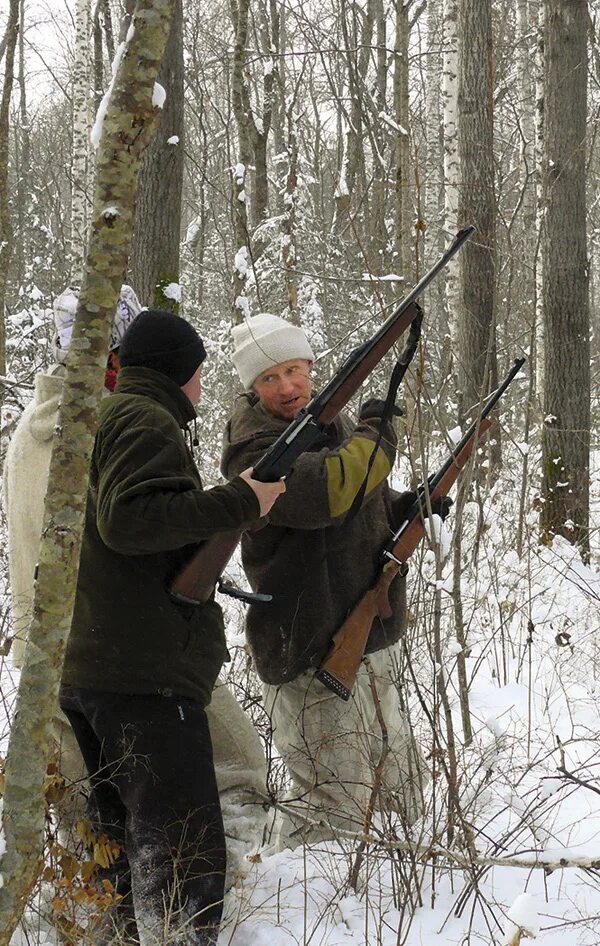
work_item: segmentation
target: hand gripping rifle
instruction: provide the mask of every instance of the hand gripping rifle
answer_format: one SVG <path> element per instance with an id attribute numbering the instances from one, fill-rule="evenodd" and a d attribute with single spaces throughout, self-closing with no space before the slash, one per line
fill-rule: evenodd
<path id="1" fill-rule="evenodd" d="M 354 349 L 323 390 L 310 401 L 260 459 L 253 469 L 253 478 L 263 482 L 274 482 L 290 473 L 298 456 L 310 448 L 321 436 L 323 429 L 332 422 L 354 395 L 362 383 L 421 312 L 416 301 L 473 232 L 475 227 L 469 226 L 458 232 L 451 244 L 437 262 L 399 304 L 375 334 L 366 342 Z M 243 533 L 236 530 L 217 533 L 202 545 L 190 561 L 175 577 L 169 587 L 170 595 L 178 602 L 190 604 L 202 604 L 211 597 L 216 587 L 222 592 L 248 602 L 271 600 L 270 596 L 249 594 L 220 579 Z"/>
<path id="2" fill-rule="evenodd" d="M 398 573 L 406 574 L 408 560 L 416 549 L 425 532 L 424 520 L 427 493 L 431 503 L 446 496 L 467 463 L 475 447 L 492 423 L 489 415 L 526 360 L 522 358 L 517 360 L 499 387 L 490 395 L 481 411 L 441 469 L 429 478 L 426 485 L 418 488 L 416 500 L 407 512 L 405 518 L 382 551 L 382 568 L 373 586 L 365 592 L 333 637 L 330 649 L 316 676 L 321 682 L 344 700 L 349 699 L 366 646 L 373 622 L 378 617 L 385 619 L 392 615 L 388 594 L 391 583 Z"/>

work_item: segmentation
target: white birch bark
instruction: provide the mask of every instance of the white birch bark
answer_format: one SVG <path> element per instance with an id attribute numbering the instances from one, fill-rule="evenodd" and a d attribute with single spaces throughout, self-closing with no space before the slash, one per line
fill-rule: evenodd
<path id="1" fill-rule="evenodd" d="M 427 157 L 425 183 L 425 221 L 427 225 L 426 238 L 427 255 L 426 263 L 438 255 L 440 241 L 438 224 L 440 216 L 440 198 L 443 193 L 443 162 L 441 147 L 442 100 L 441 96 L 442 58 L 441 54 L 443 31 L 441 0 L 430 0 L 427 9 L 427 41 L 426 94 L 426 131 Z"/>
<path id="2" fill-rule="evenodd" d="M 442 0 L 430 0 L 427 7 L 427 34 L 426 109 L 427 119 L 426 124 L 427 150 L 425 184 L 425 254 L 424 269 L 428 269 L 443 250 L 446 242 L 441 226 L 444 215 L 444 169 L 442 123 L 442 52 L 443 30 Z M 446 303 L 444 281 L 440 279 L 434 282 L 428 294 L 432 312 L 436 314 L 436 333 L 440 343 L 444 340 L 448 331 Z"/>
<path id="3" fill-rule="evenodd" d="M 4 377 L 6 373 L 6 335 L 4 312 L 8 278 L 8 271 L 13 249 L 13 227 L 9 204 L 9 149 L 10 127 L 10 106 L 14 75 L 14 63 L 19 24 L 19 0 L 10 0 L 10 4 L 5 35 L 4 79 L 0 91 L 0 376 Z M 4 397 L 4 385 L 0 384 L 0 404 Z"/>
<path id="4" fill-rule="evenodd" d="M 458 92 L 457 0 L 443 0 L 443 16 L 442 97 L 444 140 L 443 149 L 444 211 L 444 229 L 449 233 L 456 232 L 458 221 L 458 195 L 459 165 L 457 108 Z M 445 269 L 445 289 L 451 352 L 457 352 L 457 322 L 459 307 L 459 260 L 456 256 Z"/>
<path id="5" fill-rule="evenodd" d="M 79 280 L 83 265 L 89 221 L 89 127 L 89 101 L 91 70 L 90 29 L 90 0 L 76 0 L 75 13 L 75 55 L 72 86 L 73 108 L 72 157 L 71 166 L 71 251 L 74 279 Z"/>
<path id="6" fill-rule="evenodd" d="M 535 112 L 534 116 L 535 136 L 534 158 L 536 170 L 535 258 L 534 265 L 536 337 L 535 342 L 535 366 L 536 376 L 535 387 L 538 398 L 542 398 L 545 382 L 544 361 L 545 355 L 543 301 L 543 264 L 541 251 L 543 235 L 544 206 L 543 183 L 541 169 L 543 165 L 545 125 L 544 119 L 545 113 L 545 53 L 544 49 L 545 25 L 545 9 L 544 0 L 532 0 L 534 6 L 537 37 L 535 59 Z"/>

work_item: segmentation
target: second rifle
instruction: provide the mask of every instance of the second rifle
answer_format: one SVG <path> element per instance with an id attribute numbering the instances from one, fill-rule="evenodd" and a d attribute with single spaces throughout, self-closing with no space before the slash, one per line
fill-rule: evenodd
<path id="1" fill-rule="evenodd" d="M 344 622 L 333 636 L 330 649 L 316 675 L 321 682 L 344 700 L 349 700 L 366 647 L 373 623 L 377 618 L 388 619 L 392 614 L 389 598 L 390 585 L 398 573 L 406 573 L 408 561 L 418 546 L 425 533 L 424 517 L 426 513 L 427 495 L 431 504 L 447 495 L 466 465 L 476 446 L 492 424 L 489 415 L 521 368 L 526 359 L 518 359 L 500 385 L 488 398 L 483 408 L 441 469 L 429 478 L 426 485 L 422 485 L 417 492 L 417 498 L 397 530 L 382 551 L 382 566 L 374 585 L 364 593 Z"/>

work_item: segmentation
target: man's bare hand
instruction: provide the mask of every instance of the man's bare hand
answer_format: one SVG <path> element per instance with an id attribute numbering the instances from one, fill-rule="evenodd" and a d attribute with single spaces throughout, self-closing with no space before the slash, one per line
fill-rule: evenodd
<path id="1" fill-rule="evenodd" d="M 267 514 L 279 496 L 285 492 L 285 483 L 281 480 L 274 482 L 261 482 L 252 478 L 252 467 L 240 473 L 240 477 L 252 488 L 259 501 L 261 518 Z"/>

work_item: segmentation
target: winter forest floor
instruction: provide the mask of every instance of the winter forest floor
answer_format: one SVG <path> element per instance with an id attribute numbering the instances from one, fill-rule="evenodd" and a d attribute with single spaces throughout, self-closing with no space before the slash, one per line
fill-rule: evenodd
<path id="1" fill-rule="evenodd" d="M 542 946 L 597 946 L 600 942 L 600 873 L 589 863 L 546 870 L 530 866 L 535 860 L 557 865 L 587 858 L 600 864 L 599 696 L 600 690 L 600 455 L 594 456 L 591 564 L 586 566 L 569 544 L 556 539 L 552 548 L 537 545 L 537 513 L 526 519 L 520 556 L 515 545 L 521 448 L 508 442 L 503 474 L 490 492 L 465 507 L 460 584 L 464 626 L 469 650 L 466 660 L 473 741 L 465 748 L 457 680 L 458 653 L 452 590 L 453 551 L 436 573 L 436 555 L 425 549 L 410 570 L 410 670 L 404 692 L 413 722 L 435 776 L 426 793 L 426 812 L 408 836 L 377 820 L 371 832 L 381 843 L 368 846 L 355 891 L 349 882 L 359 843 L 345 838 L 315 847 L 253 857 L 228 894 L 219 946 L 421 946 L 435 943 L 441 946 L 518 945 L 529 936 Z M 437 733 L 437 755 L 447 759 L 448 721 L 440 705 L 439 668 L 432 644 L 437 634 L 458 752 L 453 837 L 449 838 L 448 777 L 432 752 L 434 727 Z M 255 680 L 238 678 L 235 661 L 231 682 L 262 730 L 266 730 Z M 16 679 L 7 659 L 2 680 L 4 750 Z M 56 943 L 53 931 L 37 927 L 33 914 L 28 929 L 15 935 L 14 944 Z M 242 612 L 228 604 L 230 644 L 235 651 L 242 640 Z M 275 761 L 270 774 L 270 788 L 283 796 L 282 778 Z M 401 852 L 387 849 L 398 840 L 407 842 Z M 440 849 L 452 849 L 455 860 L 446 858 Z"/>

